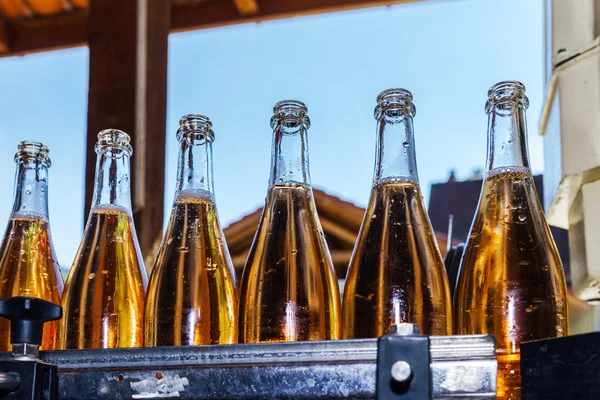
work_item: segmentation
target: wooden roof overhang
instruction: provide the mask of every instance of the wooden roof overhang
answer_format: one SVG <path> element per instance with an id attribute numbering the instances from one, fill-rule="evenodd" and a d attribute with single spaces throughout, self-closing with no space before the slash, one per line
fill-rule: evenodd
<path id="1" fill-rule="evenodd" d="M 88 22 L 89 0 L 0 0 L 0 56 L 20 55 L 36 52 L 87 45 L 88 40 Z M 282 18 L 377 6 L 407 3 L 416 0 L 232 0 L 171 0 L 170 32 L 176 32 L 252 22 L 257 22 Z M 122 0 L 128 2 L 137 0 Z M 118 8 L 112 11 L 119 12 Z"/>

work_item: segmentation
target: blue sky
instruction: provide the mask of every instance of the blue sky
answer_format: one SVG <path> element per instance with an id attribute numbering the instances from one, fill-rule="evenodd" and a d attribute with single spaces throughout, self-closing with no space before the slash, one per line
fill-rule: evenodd
<path id="1" fill-rule="evenodd" d="M 484 111 L 487 89 L 498 80 L 517 79 L 525 83 L 530 101 L 528 113 L 530 155 L 534 172 L 543 171 L 542 139 L 536 134 L 543 96 L 543 6 L 541 0 L 456 0 L 425 2 L 219 28 L 171 35 L 169 42 L 169 73 L 166 182 L 166 210 L 170 209 L 175 183 L 177 147 L 175 136 L 179 117 L 186 113 L 203 113 L 213 120 L 216 139 L 214 145 L 215 190 L 220 217 L 224 226 L 261 206 L 267 190 L 272 136 L 269 123 L 274 102 L 291 97 L 307 103 L 312 124 L 309 134 L 311 172 L 313 185 L 362 206 L 367 203 L 371 184 L 375 147 L 374 100 L 380 91 L 394 86 L 412 90 L 416 106 L 415 131 L 419 176 L 427 200 L 431 183 L 446 180 L 450 169 L 454 168 L 462 180 L 484 164 L 487 116 Z M 88 48 L 74 49 L 0 59 L 0 189 L 0 224 L 7 220 L 11 209 L 14 172 L 13 157 L 19 140 L 41 140 L 49 146 L 53 163 L 50 173 L 50 213 L 55 246 L 61 264 L 70 264 L 78 247 L 83 225 L 84 138 L 86 129 L 88 64 Z"/>

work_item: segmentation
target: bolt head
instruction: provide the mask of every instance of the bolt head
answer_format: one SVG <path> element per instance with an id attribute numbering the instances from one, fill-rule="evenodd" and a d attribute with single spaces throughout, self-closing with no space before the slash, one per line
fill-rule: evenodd
<path id="1" fill-rule="evenodd" d="M 391 328 L 391 334 L 406 335 L 415 335 L 420 333 L 420 331 L 419 326 L 414 324 L 408 323 L 401 323 L 397 325 L 393 325 Z"/>
<path id="2" fill-rule="evenodd" d="M 392 365 L 391 372 L 392 378 L 396 381 L 402 383 L 409 382 L 412 378 L 412 370 L 410 364 L 405 361 L 397 361 Z"/>

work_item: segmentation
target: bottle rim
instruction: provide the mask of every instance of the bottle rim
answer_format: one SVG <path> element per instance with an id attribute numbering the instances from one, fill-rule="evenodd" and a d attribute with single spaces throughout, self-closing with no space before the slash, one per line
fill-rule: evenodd
<path id="1" fill-rule="evenodd" d="M 306 129 L 310 128 L 310 119 L 308 116 L 308 109 L 304 102 L 297 100 L 290 99 L 288 100 L 283 100 L 276 103 L 273 108 L 273 115 L 270 122 L 271 128 L 275 128 L 280 121 L 296 121 L 300 124 L 305 126 Z"/>
<path id="2" fill-rule="evenodd" d="M 413 117 L 416 115 L 416 108 L 413 102 L 413 98 L 412 94 L 409 90 L 402 88 L 390 88 L 379 93 L 377 97 L 377 105 L 374 111 L 374 117 L 379 120 L 386 110 L 401 110 Z"/>
<path id="3" fill-rule="evenodd" d="M 26 140 L 20 142 L 17 147 L 18 149 L 14 157 L 14 161 L 18 163 L 22 161 L 33 161 L 40 162 L 47 167 L 51 167 L 51 161 L 49 157 L 49 150 L 48 146 L 41 142 L 37 141 L 30 140 Z"/>
<path id="4" fill-rule="evenodd" d="M 190 137 L 196 140 L 201 141 L 205 140 L 211 143 L 215 140 L 214 132 L 212 129 L 212 122 L 209 117 L 201 114 L 186 114 L 179 119 L 179 128 L 176 134 L 177 140 L 180 141 L 185 137 Z"/>
<path id="5" fill-rule="evenodd" d="M 98 140 L 95 145 L 95 151 L 98 155 L 101 151 L 108 150 L 117 150 L 119 154 L 123 152 L 130 156 L 132 155 L 133 149 L 130 143 L 131 140 L 128 134 L 118 129 L 105 129 L 100 131 L 97 136 Z"/>
<path id="6" fill-rule="evenodd" d="M 485 110 L 488 114 L 498 105 L 512 102 L 526 110 L 529 106 L 529 102 L 528 98 L 525 94 L 526 90 L 525 85 L 519 81 L 513 80 L 507 80 L 505 81 L 501 81 L 491 86 L 488 92 L 488 100 L 486 101 Z"/>

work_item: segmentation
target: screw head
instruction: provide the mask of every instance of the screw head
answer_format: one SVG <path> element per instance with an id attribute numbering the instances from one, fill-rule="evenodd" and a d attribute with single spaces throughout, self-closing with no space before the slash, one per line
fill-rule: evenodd
<path id="1" fill-rule="evenodd" d="M 412 369 L 409 363 L 405 361 L 397 361 L 392 365 L 391 372 L 392 378 L 396 381 L 402 383 L 409 382 L 412 378 Z"/>

